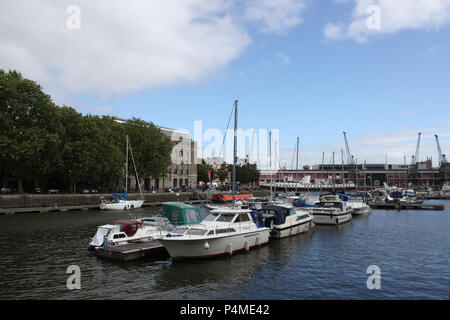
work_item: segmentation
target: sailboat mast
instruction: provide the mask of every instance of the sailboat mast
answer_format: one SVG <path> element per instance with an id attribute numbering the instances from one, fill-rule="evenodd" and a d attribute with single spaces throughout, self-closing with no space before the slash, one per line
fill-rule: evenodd
<path id="1" fill-rule="evenodd" d="M 269 146 L 269 157 L 270 175 L 270 201 L 272 201 L 272 184 L 273 180 L 272 171 L 272 137 L 272 133 L 270 130 L 269 135 L 269 141 L 270 139 Z"/>
<path id="2" fill-rule="evenodd" d="M 128 135 L 126 135 L 126 171 L 125 188 L 125 193 L 127 193 L 128 183 Z"/>
<path id="3" fill-rule="evenodd" d="M 235 206 L 236 188 L 236 173 L 237 153 L 237 110 L 238 100 L 235 100 L 235 108 L 234 133 L 234 142 L 233 161 L 233 188 L 232 205 Z"/>
<path id="4" fill-rule="evenodd" d="M 298 165 L 299 149 L 299 137 L 297 137 L 297 141 L 296 156 L 296 170 L 295 181 L 296 189 L 295 187 L 295 192 L 297 192 L 298 182 Z"/>

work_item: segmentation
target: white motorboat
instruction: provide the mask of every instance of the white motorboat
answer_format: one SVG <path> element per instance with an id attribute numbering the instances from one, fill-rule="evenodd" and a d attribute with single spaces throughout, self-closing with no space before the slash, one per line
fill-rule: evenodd
<path id="1" fill-rule="evenodd" d="M 354 199 L 350 199 L 352 200 L 347 201 L 347 203 L 352 209 L 352 214 L 355 215 L 366 215 L 371 213 L 371 207 L 368 205 L 362 200 Z"/>
<path id="2" fill-rule="evenodd" d="M 340 200 L 337 195 L 329 195 L 320 197 L 322 202 L 316 203 L 315 207 L 308 208 L 312 214 L 314 223 L 320 225 L 337 225 L 345 223 L 351 221 L 353 211 L 350 205 L 345 201 Z"/>
<path id="3" fill-rule="evenodd" d="M 144 198 L 142 192 L 141 187 L 138 176 L 130 143 L 129 143 L 128 134 L 126 137 L 126 165 L 125 170 L 126 174 L 125 179 L 125 190 L 123 194 L 113 194 L 111 199 L 105 200 L 103 196 L 100 199 L 100 203 L 99 207 L 103 210 L 129 210 L 141 208 L 144 202 Z M 142 200 L 129 200 L 127 192 L 128 186 L 128 152 L 129 148 L 131 154 L 138 186 Z"/>
<path id="4" fill-rule="evenodd" d="M 251 210 L 227 207 L 211 210 L 210 214 L 199 224 L 187 226 L 179 226 L 160 240 L 172 258 L 177 259 L 200 258 L 231 254 L 240 251 L 258 247 L 268 243 L 271 229 L 264 226 L 262 214 L 252 217 Z"/>
<path id="5" fill-rule="evenodd" d="M 308 231 L 312 224 L 313 217 L 308 210 L 293 207 L 293 205 L 287 203 L 285 204 L 278 204 L 265 206 L 260 210 L 263 214 L 265 225 L 271 228 L 271 237 L 276 238 L 282 238 L 303 233 Z"/>
<path id="6" fill-rule="evenodd" d="M 125 193 L 123 194 L 115 194 L 113 195 L 113 199 L 109 201 L 102 201 L 100 204 L 100 209 L 105 210 L 103 209 L 110 210 L 130 210 L 134 209 L 141 208 L 144 202 L 144 200 L 128 200 L 127 198 L 127 194 Z"/>
<path id="7" fill-rule="evenodd" d="M 99 226 L 95 235 L 92 239 L 89 245 L 89 250 L 93 250 L 98 247 L 115 246 L 129 243 L 130 242 L 141 242 L 157 240 L 165 236 L 168 232 L 167 228 L 168 224 L 168 220 L 162 221 L 162 219 L 158 220 L 147 218 L 142 219 L 124 220 L 118 220 L 114 221 L 110 224 Z"/>

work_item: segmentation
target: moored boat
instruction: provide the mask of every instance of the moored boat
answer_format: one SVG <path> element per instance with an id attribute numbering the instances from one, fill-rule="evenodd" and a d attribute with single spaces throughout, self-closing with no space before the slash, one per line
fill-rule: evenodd
<path id="1" fill-rule="evenodd" d="M 137 219 L 129 220 L 123 220 L 116 220 L 109 224 L 99 226 L 95 235 L 90 242 L 88 249 L 93 250 L 98 247 L 104 247 L 122 245 L 131 242 L 140 242 L 157 240 L 165 236 L 168 232 L 164 227 L 168 221 L 160 221 L 160 224 L 155 223 L 155 220 L 148 223 L 144 220 Z"/>
<path id="2" fill-rule="evenodd" d="M 208 216 L 199 224 L 187 226 L 181 226 L 176 228 L 160 240 L 173 259 L 186 259 L 210 257 L 229 254 L 261 246 L 269 242 L 270 228 L 265 227 L 262 220 L 262 216 L 258 217 L 252 217 L 251 210 L 235 208 L 226 207 L 218 209 L 212 210 Z"/>
<path id="3" fill-rule="evenodd" d="M 351 221 L 352 217 L 352 210 L 351 206 L 344 201 L 340 200 L 337 196 L 332 195 L 330 196 L 321 197 L 321 202 L 317 203 L 314 207 L 308 209 L 312 213 L 313 217 L 313 223 L 320 225 L 337 225 L 345 223 Z"/>
<path id="4" fill-rule="evenodd" d="M 264 206 L 261 210 L 265 222 L 265 226 L 271 228 L 271 237 L 276 238 L 282 238 L 303 233 L 308 231 L 312 224 L 313 217 L 308 210 L 303 210 L 299 208 L 296 208 L 289 204 L 279 204 L 277 205 L 272 205 Z"/>

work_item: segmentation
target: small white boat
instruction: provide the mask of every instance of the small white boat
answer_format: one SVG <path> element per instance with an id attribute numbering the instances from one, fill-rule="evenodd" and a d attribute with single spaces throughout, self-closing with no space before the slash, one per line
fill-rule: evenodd
<path id="1" fill-rule="evenodd" d="M 123 194 L 116 194 L 112 195 L 113 199 L 109 201 L 105 201 L 103 200 L 100 204 L 100 209 L 105 210 L 103 209 L 110 210 L 129 210 L 141 208 L 144 202 L 144 200 L 128 200 L 127 198 L 127 194 L 125 193 Z"/>
<path id="2" fill-rule="evenodd" d="M 176 228 L 160 240 L 172 258 L 179 259 L 202 258 L 230 254 L 240 251 L 259 247 L 269 242 L 270 228 L 264 227 L 263 215 L 252 217 L 251 210 L 227 207 L 211 210 L 210 214 L 199 224 L 187 226 L 181 226 Z"/>
<path id="3" fill-rule="evenodd" d="M 265 225 L 271 228 L 271 237 L 276 238 L 282 238 L 303 233 L 308 231 L 312 224 L 313 217 L 308 210 L 303 210 L 299 208 L 295 208 L 290 204 L 278 204 L 276 205 L 271 205 L 265 206 L 260 210 L 263 214 Z"/>
<path id="4" fill-rule="evenodd" d="M 125 173 L 126 171 L 125 180 L 125 190 L 123 194 L 113 194 L 112 196 L 113 198 L 109 200 L 105 200 L 103 196 L 100 197 L 100 202 L 99 206 L 101 210 L 129 210 L 141 208 L 144 202 L 144 198 L 142 192 L 141 187 L 138 176 L 130 143 L 129 143 L 128 134 L 126 137 L 126 160 Z M 128 186 L 128 148 L 131 154 L 138 186 L 142 200 L 128 200 L 128 196 L 127 192 Z"/>
<path id="5" fill-rule="evenodd" d="M 151 220 L 146 221 L 145 219 L 119 220 L 114 221 L 110 224 L 99 226 L 95 235 L 90 242 L 88 249 L 93 250 L 98 247 L 114 246 L 126 244 L 130 242 L 143 242 L 156 240 L 165 236 L 168 232 L 165 227 L 168 223 L 168 221 L 159 221 Z"/>

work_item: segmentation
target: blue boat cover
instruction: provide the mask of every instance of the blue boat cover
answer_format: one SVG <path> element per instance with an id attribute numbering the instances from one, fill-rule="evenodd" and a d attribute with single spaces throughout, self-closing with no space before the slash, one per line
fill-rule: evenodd
<path id="1" fill-rule="evenodd" d="M 250 212 L 253 220 L 257 226 L 259 228 L 260 228 L 264 227 L 264 223 L 263 216 L 262 212 L 254 210 Z"/>

